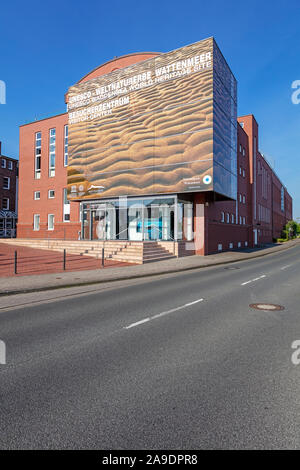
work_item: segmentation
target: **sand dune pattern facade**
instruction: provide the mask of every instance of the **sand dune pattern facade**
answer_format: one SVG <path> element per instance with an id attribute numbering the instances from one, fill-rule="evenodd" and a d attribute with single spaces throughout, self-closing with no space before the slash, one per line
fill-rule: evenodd
<path id="1" fill-rule="evenodd" d="M 68 92 L 69 106 L 69 147 L 68 188 L 69 196 L 73 199 L 92 199 L 100 197 L 111 197 L 213 190 L 213 58 L 214 42 L 212 38 L 168 53 L 71 87 Z M 137 75 L 141 78 L 136 85 L 122 88 L 112 91 L 112 85 Z M 100 110 L 98 116 L 93 110 Z M 147 78 L 142 83 L 142 76 Z"/>

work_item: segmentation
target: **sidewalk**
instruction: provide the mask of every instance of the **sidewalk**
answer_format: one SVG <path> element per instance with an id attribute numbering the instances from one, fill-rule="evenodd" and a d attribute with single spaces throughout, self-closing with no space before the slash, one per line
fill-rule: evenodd
<path id="1" fill-rule="evenodd" d="M 178 272 L 225 264 L 259 257 L 286 250 L 292 247 L 300 244 L 300 239 L 295 239 L 280 245 L 271 245 L 265 248 L 251 249 L 240 251 L 226 252 L 204 257 L 200 256 L 190 256 L 177 259 L 173 258 L 168 260 L 150 263 L 142 265 L 135 265 L 123 267 L 114 267 L 107 269 L 97 269 L 73 272 L 54 273 L 16 277 L 2 277 L 0 281 L 0 296 L 28 292 L 33 292 L 58 288 L 101 283 L 111 281 L 117 281 Z"/>

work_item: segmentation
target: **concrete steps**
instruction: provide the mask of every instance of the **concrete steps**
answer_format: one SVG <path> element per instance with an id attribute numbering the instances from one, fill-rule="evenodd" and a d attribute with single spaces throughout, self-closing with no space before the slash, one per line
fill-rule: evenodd
<path id="1" fill-rule="evenodd" d="M 23 246 L 33 248 L 63 252 L 65 248 L 67 253 L 82 256 L 89 256 L 98 258 L 102 258 L 102 250 L 104 247 L 104 253 L 105 259 L 109 259 L 122 262 L 140 264 L 172 258 L 176 256 L 176 245 L 172 242 L 166 242 L 148 241 L 144 242 L 126 241 L 90 241 L 38 239 L 24 239 L 19 238 L 15 239 L 7 239 L 3 242 L 9 244 L 16 246 Z"/>

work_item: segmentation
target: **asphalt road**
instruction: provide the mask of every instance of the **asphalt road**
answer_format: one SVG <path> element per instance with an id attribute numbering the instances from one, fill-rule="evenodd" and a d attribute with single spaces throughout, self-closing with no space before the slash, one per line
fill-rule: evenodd
<path id="1" fill-rule="evenodd" d="M 76 294 L 45 302 L 41 301 L 0 311 L 0 339 L 6 342 L 8 364 L 0 366 L 0 449 L 204 449 L 208 448 L 243 449 L 300 449 L 300 366 L 293 365 L 291 344 L 300 337 L 300 245 L 283 252 L 254 260 L 137 282 L 125 283 L 83 295 Z M 248 306 L 253 303 L 274 303 L 286 307 L 281 311 L 257 311 Z"/>

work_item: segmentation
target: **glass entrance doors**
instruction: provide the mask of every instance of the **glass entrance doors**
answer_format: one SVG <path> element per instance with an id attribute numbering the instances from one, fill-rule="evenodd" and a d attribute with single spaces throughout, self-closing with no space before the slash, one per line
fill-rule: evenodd
<path id="1" fill-rule="evenodd" d="M 144 241 L 160 240 L 165 241 L 182 240 L 184 236 L 183 232 L 185 213 L 184 204 L 177 201 L 177 196 L 171 197 L 155 197 L 147 199 L 131 199 L 113 200 L 97 202 L 97 201 L 81 203 L 81 214 L 82 224 L 81 239 L 92 240 L 121 240 Z M 192 223 L 193 211 L 190 209 L 194 206 L 189 202 L 189 210 L 187 213 L 189 220 L 189 227 Z"/>

